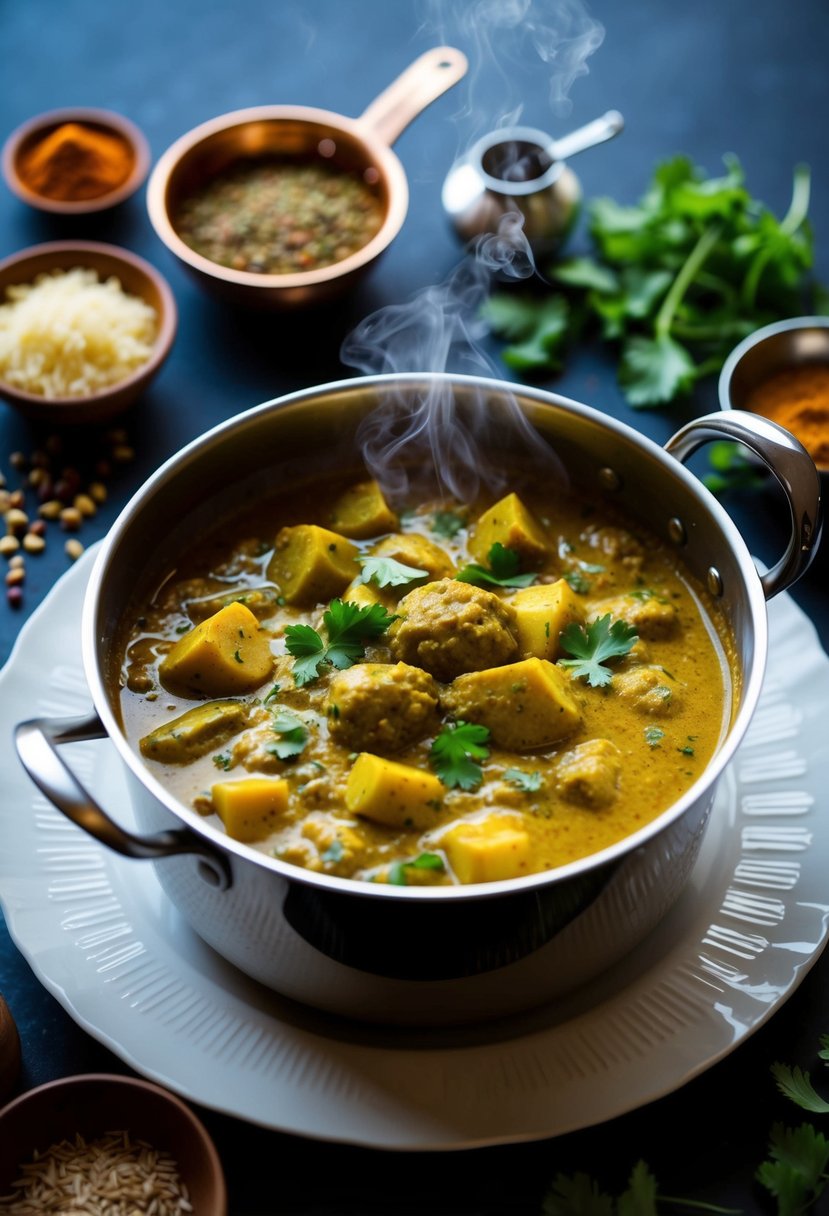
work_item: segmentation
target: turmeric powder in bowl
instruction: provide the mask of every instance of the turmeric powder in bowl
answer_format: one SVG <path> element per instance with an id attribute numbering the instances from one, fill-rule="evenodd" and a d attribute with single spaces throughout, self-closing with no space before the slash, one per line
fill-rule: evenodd
<path id="1" fill-rule="evenodd" d="M 821 471 L 829 471 L 829 362 L 823 363 L 809 363 L 780 370 L 754 386 L 748 393 L 744 406 L 748 410 L 762 415 L 790 431 L 806 448 Z"/>

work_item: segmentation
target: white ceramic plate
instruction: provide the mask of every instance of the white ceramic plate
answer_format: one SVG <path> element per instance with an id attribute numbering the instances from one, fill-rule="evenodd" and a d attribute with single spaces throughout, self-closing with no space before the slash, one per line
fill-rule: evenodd
<path id="1" fill-rule="evenodd" d="M 198 1103 L 271 1128 L 322 1139 L 393 1149 L 457 1149 L 550 1137 L 612 1118 L 672 1091 L 728 1053 L 766 1020 L 793 991 L 824 947 L 829 921 L 829 833 L 818 831 L 819 801 L 829 787 L 829 750 L 824 749 L 828 661 L 808 620 L 786 595 L 770 604 L 771 660 L 762 699 L 746 740 L 721 783 L 711 824 L 688 889 L 655 934 L 617 967 L 560 1005 L 490 1027 L 415 1035 L 346 1025 L 293 1005 L 246 979 L 203 944 L 163 895 L 150 864 L 120 860 L 63 819 L 34 789 L 10 749 L 13 724 L 27 716 L 84 713 L 89 707 L 79 656 L 79 614 L 93 555 L 86 553 L 32 616 L 0 678 L 0 731 L 5 789 L 0 807 L 0 893 L 12 936 L 40 979 L 78 1023 L 137 1070 Z M 116 818 L 133 825 L 116 753 L 107 741 L 66 746 L 73 767 Z"/>

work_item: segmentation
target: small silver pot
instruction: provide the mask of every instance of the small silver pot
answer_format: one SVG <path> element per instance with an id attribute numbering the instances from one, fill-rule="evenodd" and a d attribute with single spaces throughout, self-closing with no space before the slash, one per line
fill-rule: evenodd
<path id="1" fill-rule="evenodd" d="M 196 440 L 161 467 L 129 503 L 103 543 L 86 593 L 82 631 L 84 667 L 96 713 L 82 719 L 25 721 L 16 729 L 17 752 L 35 783 L 66 815 L 107 846 L 131 857 L 152 859 L 165 892 L 200 935 L 229 961 L 273 989 L 300 1001 L 350 1017 L 402 1023 L 444 1023 L 495 1017 L 553 999 L 611 965 L 645 937 L 679 895 L 697 856 L 718 780 L 742 739 L 759 697 L 767 650 L 766 599 L 793 583 L 810 563 L 819 535 L 820 484 L 813 463 L 799 443 L 780 428 L 750 414 L 713 414 L 686 425 L 663 449 L 617 420 L 552 394 L 477 377 L 413 374 L 355 379 L 296 393 L 241 414 Z M 555 451 L 575 484 L 603 494 L 675 545 L 686 566 L 721 600 L 734 632 L 739 673 L 730 729 L 719 751 L 695 785 L 654 821 L 613 847 L 550 872 L 485 885 L 424 888 L 362 883 L 296 868 L 231 840 L 167 792 L 124 739 L 112 687 L 120 662 L 117 644 L 121 622 L 149 590 L 151 578 L 199 530 L 240 501 L 253 501 L 276 484 L 290 485 L 309 463 L 309 440 L 320 433 L 343 436 L 313 459 L 318 476 L 360 465 L 354 436 L 360 421 L 391 395 L 410 413 L 437 386 L 449 390 L 456 409 L 488 449 L 508 468 L 517 412 Z M 767 463 L 783 486 L 791 508 L 792 534 L 785 556 L 761 577 L 728 514 L 681 463 L 700 445 L 719 437 L 740 440 Z M 108 736 L 123 762 L 141 835 L 126 832 L 93 801 L 58 755 L 58 743 Z M 215 488 L 209 502 L 203 502 L 206 485 Z"/>

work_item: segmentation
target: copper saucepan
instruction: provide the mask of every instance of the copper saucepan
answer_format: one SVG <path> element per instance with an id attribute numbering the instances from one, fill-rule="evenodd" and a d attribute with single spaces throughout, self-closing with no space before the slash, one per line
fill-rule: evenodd
<path id="1" fill-rule="evenodd" d="M 344 290 L 387 248 L 402 226 L 407 212 L 409 195 L 405 171 L 390 145 L 418 114 L 464 76 L 468 65 L 463 53 L 451 47 L 437 47 L 418 57 L 357 119 L 306 106 L 270 105 L 234 111 L 209 120 L 180 137 L 160 158 L 150 178 L 147 193 L 148 215 L 160 239 L 207 290 L 239 303 L 269 307 L 315 304 Z M 276 154 L 326 161 L 349 173 L 360 173 L 381 201 L 385 217 L 377 234 L 359 250 L 332 265 L 298 273 L 264 274 L 227 268 L 195 252 L 177 235 L 175 215 L 182 200 L 238 160 Z"/>

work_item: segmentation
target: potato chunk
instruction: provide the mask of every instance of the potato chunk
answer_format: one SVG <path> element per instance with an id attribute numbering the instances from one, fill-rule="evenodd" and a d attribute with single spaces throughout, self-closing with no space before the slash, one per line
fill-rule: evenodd
<path id="1" fill-rule="evenodd" d="M 247 708 L 244 703 L 232 700 L 218 700 L 196 707 L 158 727 L 140 740 L 139 746 L 142 754 L 149 759 L 169 764 L 186 764 L 219 746 L 245 726 L 247 718 Z"/>
<path id="2" fill-rule="evenodd" d="M 480 516 L 471 529 L 468 545 L 470 551 L 477 561 L 486 566 L 491 547 L 496 542 L 519 553 L 524 567 L 534 568 L 540 565 L 549 554 L 549 545 L 540 524 L 515 493 L 511 493 L 497 502 Z"/>
<path id="3" fill-rule="evenodd" d="M 257 618 L 244 604 L 233 602 L 202 622 L 181 638 L 165 656 L 159 666 L 159 677 L 164 687 L 174 692 L 211 696 L 225 696 L 253 691 L 267 680 L 273 668 L 273 659 L 267 634 L 261 631 Z"/>
<path id="4" fill-rule="evenodd" d="M 390 827 L 422 830 L 434 826 L 436 814 L 443 797 L 443 786 L 436 776 L 418 769 L 364 752 L 357 757 L 346 783 L 345 802 L 349 811 Z"/>
<path id="5" fill-rule="evenodd" d="M 567 801 L 591 808 L 607 807 L 616 799 L 621 768 L 621 755 L 618 748 L 608 739 L 597 738 L 580 744 L 562 756 L 559 762 L 557 777 L 557 789 Z"/>
<path id="6" fill-rule="evenodd" d="M 584 610 L 577 596 L 565 580 L 561 579 L 554 583 L 531 586 L 517 591 L 510 602 L 516 616 L 519 650 L 522 654 L 552 661 L 560 656 L 560 634 L 571 621 L 581 623 L 584 619 Z"/>
<path id="7" fill-rule="evenodd" d="M 450 577 L 454 574 L 454 565 L 443 549 L 427 538 L 416 533 L 406 534 L 399 533 L 385 538 L 372 547 L 370 551 L 372 556 L 390 558 L 403 564 L 423 571 L 433 580 Z"/>
<path id="8" fill-rule="evenodd" d="M 264 839 L 277 828 L 279 818 L 287 810 L 289 790 L 287 780 L 271 778 L 252 777 L 213 784 L 211 791 L 213 805 L 230 837 L 241 842 L 249 843 Z"/>
<path id="9" fill-rule="evenodd" d="M 460 822 L 443 833 L 436 843 L 443 849 L 455 875 L 461 883 L 490 882 L 517 877 L 531 872 L 531 847 L 529 835 L 520 825 L 520 821 L 514 816 L 491 815 L 481 821 Z"/>
<path id="10" fill-rule="evenodd" d="M 356 484 L 343 493 L 335 502 L 332 510 L 331 521 L 333 529 L 344 536 L 356 539 L 366 539 L 396 530 L 400 524 L 398 518 L 388 505 L 377 482 L 372 480 Z"/>
<path id="11" fill-rule="evenodd" d="M 571 691 L 569 678 L 550 662 L 535 657 L 505 666 L 458 676 L 440 698 L 443 706 L 456 716 L 488 727 L 494 744 L 510 750 L 530 750 L 547 746 L 572 733 L 581 724 L 581 713 Z"/>
<path id="12" fill-rule="evenodd" d="M 341 597 L 344 601 L 354 603 L 361 607 L 381 604 L 392 615 L 395 611 L 397 597 L 392 593 L 396 590 L 405 590 L 405 588 L 381 588 L 372 582 L 364 584 L 359 578 L 350 583 L 342 593 Z"/>
<path id="13" fill-rule="evenodd" d="M 277 535 L 274 553 L 267 567 L 267 577 L 276 583 L 288 603 L 316 604 L 338 596 L 353 579 L 357 568 L 355 564 L 359 549 L 345 536 L 318 526 L 305 524 L 282 528 Z"/>

